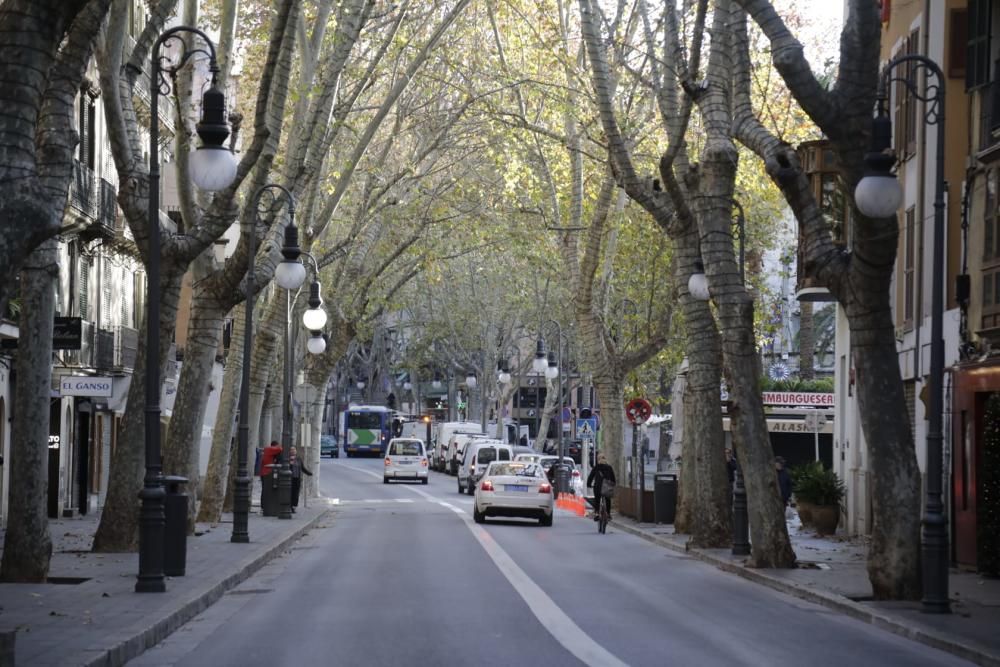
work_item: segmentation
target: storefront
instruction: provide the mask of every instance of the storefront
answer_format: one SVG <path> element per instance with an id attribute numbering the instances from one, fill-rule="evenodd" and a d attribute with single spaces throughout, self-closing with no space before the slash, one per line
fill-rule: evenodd
<path id="1" fill-rule="evenodd" d="M 952 459 L 952 503 L 954 560 L 960 566 L 974 568 L 981 567 L 985 549 L 991 548 L 977 539 L 983 532 L 980 525 L 988 515 L 1000 516 L 1000 499 L 997 495 L 997 481 L 1000 477 L 998 462 L 1000 458 L 1000 440 L 997 436 L 1000 426 L 1000 358 L 986 362 L 958 366 L 954 372 L 954 409 L 952 423 L 954 449 Z"/>

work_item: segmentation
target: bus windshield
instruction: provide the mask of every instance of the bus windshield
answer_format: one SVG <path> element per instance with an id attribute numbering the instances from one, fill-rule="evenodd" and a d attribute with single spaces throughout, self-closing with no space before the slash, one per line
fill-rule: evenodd
<path id="1" fill-rule="evenodd" d="M 382 414 L 369 412 L 349 412 L 347 428 L 380 430 L 382 424 Z"/>

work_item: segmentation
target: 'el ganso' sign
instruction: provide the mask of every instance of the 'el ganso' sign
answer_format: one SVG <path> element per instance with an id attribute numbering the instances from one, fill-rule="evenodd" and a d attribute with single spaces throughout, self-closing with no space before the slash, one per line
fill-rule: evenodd
<path id="1" fill-rule="evenodd" d="M 113 378 L 109 377 L 95 376 L 65 376 L 61 378 L 60 387 L 60 395 L 65 396 L 98 397 L 108 397 L 112 396 L 113 383 Z"/>

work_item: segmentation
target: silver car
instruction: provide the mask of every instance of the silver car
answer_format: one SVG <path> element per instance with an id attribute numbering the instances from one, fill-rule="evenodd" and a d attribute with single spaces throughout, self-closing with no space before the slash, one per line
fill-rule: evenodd
<path id="1" fill-rule="evenodd" d="M 493 461 L 488 467 L 476 485 L 473 513 L 474 519 L 477 523 L 483 523 L 487 517 L 501 516 L 537 518 L 541 526 L 552 526 L 554 507 L 554 498 L 551 486 L 541 466 L 536 463 L 512 461 Z"/>

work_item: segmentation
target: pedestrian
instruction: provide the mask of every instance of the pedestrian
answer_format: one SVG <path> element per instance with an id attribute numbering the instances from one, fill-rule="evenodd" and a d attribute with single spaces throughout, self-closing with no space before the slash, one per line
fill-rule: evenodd
<path id="1" fill-rule="evenodd" d="M 594 504 L 595 510 L 594 521 L 598 520 L 600 509 L 600 505 L 603 498 L 602 485 L 606 479 L 611 484 L 616 484 L 616 480 L 615 473 L 612 467 L 608 464 L 606 456 L 603 452 L 598 454 L 597 459 L 597 463 L 592 469 L 588 477 L 587 482 L 588 487 L 593 486 L 595 500 Z M 610 499 L 607 499 L 607 509 L 609 517 L 611 512 Z"/>
<path id="2" fill-rule="evenodd" d="M 293 445 L 290 450 L 289 464 L 291 471 L 291 479 L 292 483 L 291 492 L 291 511 L 295 513 L 295 508 L 297 507 L 301 488 L 302 474 L 312 476 L 313 474 L 296 455 L 296 449 Z"/>
<path id="3" fill-rule="evenodd" d="M 785 461 L 783 457 L 777 456 L 774 461 L 779 488 L 782 499 L 785 507 L 789 506 L 791 496 L 793 490 L 793 486 L 791 478 L 788 472 L 785 468 Z"/>
<path id="4" fill-rule="evenodd" d="M 734 485 L 737 466 L 736 460 L 732 448 L 726 447 L 725 452 L 726 462 L 728 478 L 730 486 Z"/>

